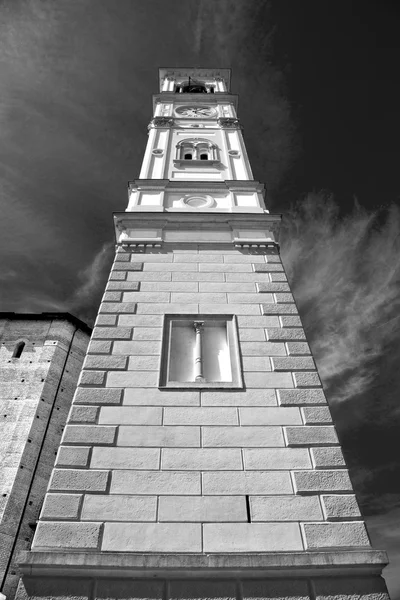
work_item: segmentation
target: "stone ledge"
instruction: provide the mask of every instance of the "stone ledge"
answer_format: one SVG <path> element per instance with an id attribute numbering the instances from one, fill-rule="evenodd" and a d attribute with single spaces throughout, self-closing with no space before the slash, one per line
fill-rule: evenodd
<path id="1" fill-rule="evenodd" d="M 147 578 L 192 578 L 205 577 L 209 578 L 244 577 L 295 577 L 299 576 L 352 575 L 380 574 L 388 562 L 385 551 L 372 550 L 340 551 L 321 552 L 274 552 L 259 554 L 189 554 L 163 554 L 88 552 L 59 552 L 21 551 L 18 556 L 20 571 L 23 575 L 38 577 L 63 575 L 92 577 L 99 576 Z"/>

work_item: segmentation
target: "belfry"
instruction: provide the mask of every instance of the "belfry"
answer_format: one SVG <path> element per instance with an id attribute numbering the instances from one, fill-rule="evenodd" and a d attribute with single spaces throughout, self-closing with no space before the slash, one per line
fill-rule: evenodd
<path id="1" fill-rule="evenodd" d="M 319 600 L 359 596 L 375 600 L 387 594 L 381 572 L 386 563 L 386 553 L 372 549 L 362 520 L 327 404 L 279 254 L 279 217 L 266 209 L 264 184 L 254 181 L 237 113 L 237 96 L 230 92 L 230 69 L 163 68 L 159 71 L 160 91 L 153 96 L 153 112 L 140 178 L 129 183 L 127 211 L 115 214 L 116 253 L 31 549 L 20 556 L 22 579 L 17 598 L 110 599 L 228 599 L 283 598 Z"/>

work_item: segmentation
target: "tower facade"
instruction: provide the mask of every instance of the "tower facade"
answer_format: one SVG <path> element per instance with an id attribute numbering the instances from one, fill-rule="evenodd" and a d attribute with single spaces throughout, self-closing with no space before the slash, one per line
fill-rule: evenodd
<path id="1" fill-rule="evenodd" d="M 370 598 L 386 593 L 380 574 L 386 560 L 385 554 L 371 549 L 320 382 L 279 255 L 279 215 L 270 214 L 265 205 L 264 186 L 253 178 L 237 114 L 237 97 L 230 92 L 230 71 L 225 69 L 160 69 L 160 92 L 154 95 L 152 120 L 140 178 L 130 183 L 128 209 L 115 215 L 116 254 L 31 550 L 20 557 L 23 576 L 19 597 L 108 598 L 316 598 L 360 595 Z"/>

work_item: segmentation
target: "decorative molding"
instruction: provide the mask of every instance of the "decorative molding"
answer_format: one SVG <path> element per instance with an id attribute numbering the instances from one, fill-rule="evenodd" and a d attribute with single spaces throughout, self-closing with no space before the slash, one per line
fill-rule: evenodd
<path id="1" fill-rule="evenodd" d="M 215 201 L 213 197 L 209 195 L 203 194 L 199 194 L 195 195 L 191 194 L 187 194 L 180 199 L 180 203 L 182 207 L 187 208 L 196 209 L 200 209 L 211 208 L 215 206 Z"/>
<path id="2" fill-rule="evenodd" d="M 239 120 L 237 118 L 225 117 L 221 117 L 217 119 L 217 121 L 218 125 L 222 128 L 229 129 L 242 129 L 242 125 L 241 127 Z"/>
<path id="3" fill-rule="evenodd" d="M 154 117 L 151 121 L 148 127 L 149 129 L 152 128 L 169 128 L 173 126 L 174 124 L 174 118 L 170 117 L 158 116 L 160 117 Z"/>

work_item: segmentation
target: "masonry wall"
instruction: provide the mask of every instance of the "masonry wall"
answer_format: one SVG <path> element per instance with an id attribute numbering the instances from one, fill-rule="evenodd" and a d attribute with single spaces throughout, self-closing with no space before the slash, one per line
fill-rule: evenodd
<path id="1" fill-rule="evenodd" d="M 89 340 L 89 335 L 65 319 L 27 318 L 15 316 L 0 319 L 0 411 L 1 426 L 0 449 L 0 569 L 1 590 L 9 598 L 13 598 L 19 577 L 14 557 L 21 549 L 29 549 L 53 465 Z M 25 341 L 25 346 L 20 358 L 11 357 L 18 341 Z"/>
<path id="2" fill-rule="evenodd" d="M 161 249 L 149 249 L 141 253 L 120 248 L 113 266 L 82 372 L 33 544 L 33 551 L 54 551 L 174 553 L 257 553 L 369 548 L 369 540 L 359 512 L 325 398 L 279 256 L 262 250 L 253 252 L 228 245 L 166 246 Z M 159 390 L 158 384 L 163 314 L 236 314 L 238 319 L 241 358 L 245 385 L 244 390 Z"/>

